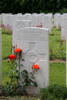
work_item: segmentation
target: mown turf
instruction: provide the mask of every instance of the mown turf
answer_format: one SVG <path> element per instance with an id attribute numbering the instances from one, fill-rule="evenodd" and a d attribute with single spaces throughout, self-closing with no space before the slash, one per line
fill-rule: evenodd
<path id="1" fill-rule="evenodd" d="M 11 35 L 6 34 L 5 35 L 3 31 L 2 38 L 2 79 L 3 77 L 2 82 L 4 86 L 5 84 L 9 78 L 8 77 L 7 72 L 10 71 L 10 65 L 7 60 L 3 60 L 5 56 L 6 57 L 9 56 L 11 54 L 12 42 L 12 35 L 10 34 Z"/>
<path id="2" fill-rule="evenodd" d="M 52 56 L 54 60 L 55 59 L 66 59 L 66 42 L 61 40 L 61 30 L 59 29 L 53 28 L 51 33 L 49 37 L 49 42 L 50 46 L 49 44 L 50 48 L 50 60 Z"/>
<path id="3" fill-rule="evenodd" d="M 65 87 L 66 79 L 65 81 L 66 77 L 66 64 L 64 63 L 50 63 L 50 85 L 55 84 L 64 85 Z"/>

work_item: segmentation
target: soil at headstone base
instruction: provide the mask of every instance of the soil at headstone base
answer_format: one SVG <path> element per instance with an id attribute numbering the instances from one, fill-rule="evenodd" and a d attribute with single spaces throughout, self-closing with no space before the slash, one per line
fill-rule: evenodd
<path id="1" fill-rule="evenodd" d="M 50 62 L 61 63 L 66 63 L 66 60 L 58 59 L 53 59 L 55 60 L 50 60 Z"/>

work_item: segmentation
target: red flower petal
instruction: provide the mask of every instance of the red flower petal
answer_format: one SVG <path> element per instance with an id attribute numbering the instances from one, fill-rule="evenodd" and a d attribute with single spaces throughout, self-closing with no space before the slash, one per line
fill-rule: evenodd
<path id="1" fill-rule="evenodd" d="M 11 60 L 16 59 L 16 56 L 13 54 L 12 53 L 9 57 Z"/>
<path id="2" fill-rule="evenodd" d="M 14 51 L 17 53 L 19 53 L 23 50 L 19 48 L 18 48 Z"/>
<path id="3" fill-rule="evenodd" d="M 36 65 L 33 65 L 33 69 L 40 69 L 39 65 L 38 64 L 34 64 Z"/>

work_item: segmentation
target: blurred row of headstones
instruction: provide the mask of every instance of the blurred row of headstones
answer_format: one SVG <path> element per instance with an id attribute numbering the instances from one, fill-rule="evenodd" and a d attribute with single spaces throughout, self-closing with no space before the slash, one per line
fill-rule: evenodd
<path id="1" fill-rule="evenodd" d="M 67 21 L 67 14 L 65 13 L 63 14 L 57 13 L 53 15 L 51 13 L 47 14 L 42 13 L 40 14 L 32 13 L 34 14 L 28 14 L 30 13 L 24 14 L 19 13 L 17 14 L 4 14 L 4 13 L 0 15 L 0 26 L 4 26 L 6 28 L 10 30 L 10 29 L 13 30 L 14 28 L 18 28 L 21 27 L 19 28 L 24 27 L 35 27 L 46 28 L 50 31 L 48 32 L 51 32 L 53 26 L 54 26 L 58 29 L 59 28 L 61 28 L 61 39 L 65 40 L 66 39 L 66 35 L 67 29 L 66 30 L 67 24 L 66 25 Z"/>
<path id="2" fill-rule="evenodd" d="M 14 28 L 14 26 L 17 26 L 15 24 L 18 24 L 18 27 L 40 27 L 40 28 L 48 28 L 50 33 L 52 28 L 52 14 L 36 14 L 35 12 L 34 14 L 24 14 L 23 16 L 22 14 L 14 14 L 13 16 L 12 14 L 2 14 L 0 15 L 0 23 L 6 27 L 6 26 L 10 28 L 11 27 L 11 28 Z M 18 21 L 16 22 L 16 21 Z M 19 22 L 20 21 L 20 22 Z M 20 23 L 20 24 L 19 23 Z"/>
<path id="3" fill-rule="evenodd" d="M 66 40 L 67 34 L 67 13 L 62 14 L 58 13 L 54 15 L 54 27 L 55 25 L 57 29 L 60 28 L 61 28 L 61 38 L 62 40 Z"/>

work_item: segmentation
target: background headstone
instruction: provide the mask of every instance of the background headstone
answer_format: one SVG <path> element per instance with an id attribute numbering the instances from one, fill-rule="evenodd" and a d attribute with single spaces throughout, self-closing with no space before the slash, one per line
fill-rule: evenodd
<path id="1" fill-rule="evenodd" d="M 11 14 L 2 14 L 2 23 L 4 27 L 5 28 L 9 30 L 12 30 L 13 28 L 14 22 L 16 18 L 15 15 Z"/>
<path id="2" fill-rule="evenodd" d="M 63 16 L 59 13 L 55 13 L 57 14 L 54 14 L 54 25 L 57 29 L 61 27 L 61 16 Z"/>
<path id="3" fill-rule="evenodd" d="M 1 28 L 2 20 L 2 15 L 0 15 L 0 26 Z"/>
<path id="4" fill-rule="evenodd" d="M 31 27 L 31 20 L 16 20 L 14 24 L 14 31 L 15 29 L 15 28 L 20 29 L 26 27 Z"/>
<path id="5" fill-rule="evenodd" d="M 31 26 L 34 27 L 47 28 L 49 31 L 50 33 L 52 29 L 52 14 L 32 14 L 31 22 Z"/>
<path id="6" fill-rule="evenodd" d="M 61 20 L 62 18 L 61 25 L 61 36 L 62 40 L 66 40 L 67 34 L 67 14 L 63 14 Z"/>
<path id="7" fill-rule="evenodd" d="M 31 20 L 31 15 L 33 14 L 27 13 L 23 15 L 22 18 L 24 20 Z"/>

